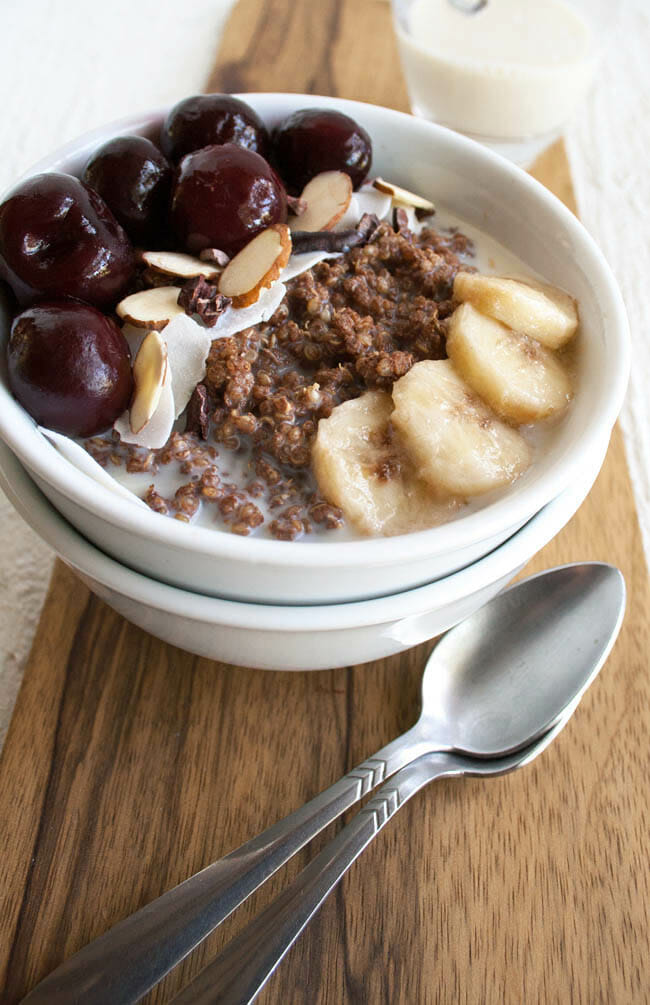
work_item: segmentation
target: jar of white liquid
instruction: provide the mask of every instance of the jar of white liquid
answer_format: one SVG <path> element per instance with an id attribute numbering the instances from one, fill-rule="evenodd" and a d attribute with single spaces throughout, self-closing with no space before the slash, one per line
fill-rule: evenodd
<path id="1" fill-rule="evenodd" d="M 453 0 L 391 0 L 402 64 L 413 112 L 467 134 L 523 165 L 528 165 L 557 135 L 585 96 L 594 77 L 599 59 L 595 31 L 580 7 L 596 15 L 604 0 L 488 0 L 477 13 L 464 13 L 453 5 Z"/>

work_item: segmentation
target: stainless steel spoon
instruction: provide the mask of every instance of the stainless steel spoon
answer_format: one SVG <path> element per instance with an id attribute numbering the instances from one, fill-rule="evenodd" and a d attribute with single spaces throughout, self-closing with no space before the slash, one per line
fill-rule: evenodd
<path id="1" fill-rule="evenodd" d="M 529 763 L 542 752 L 567 723 L 577 705 L 577 701 L 569 707 L 556 725 L 533 744 L 504 758 L 476 759 L 453 753 L 433 753 L 426 755 L 400 771 L 380 790 L 356 816 L 302 871 L 290 885 L 257 916 L 172 1000 L 171 1005 L 250 1005 L 319 908 L 349 868 L 391 818 L 415 793 L 435 779 L 461 776 L 490 777 L 507 773 Z"/>
<path id="2" fill-rule="evenodd" d="M 541 737 L 590 683 L 611 649 L 622 620 L 625 594 L 623 578 L 618 570 L 598 562 L 562 567 L 531 578 L 502 593 L 474 615 L 447 633 L 432 651 L 422 680 L 422 713 L 416 725 L 295 812 L 122 921 L 63 963 L 28 995 L 25 1002 L 66 1005 L 77 996 L 87 1005 L 127 1005 L 137 1001 L 279 868 L 343 812 L 387 778 L 429 752 L 452 751 L 475 757 L 500 757 Z"/>

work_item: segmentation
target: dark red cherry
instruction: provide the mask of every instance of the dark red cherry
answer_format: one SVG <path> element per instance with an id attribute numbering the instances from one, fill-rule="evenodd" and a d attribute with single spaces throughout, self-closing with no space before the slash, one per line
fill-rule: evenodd
<path id="1" fill-rule="evenodd" d="M 39 304 L 25 310 L 14 319 L 7 348 L 9 384 L 17 400 L 38 423 L 66 435 L 83 437 L 96 435 L 106 430 L 129 405 L 133 388 L 132 369 L 128 345 L 118 326 L 94 308 L 81 303 L 52 301 Z"/>
<path id="2" fill-rule="evenodd" d="M 340 170 L 349 174 L 356 189 L 368 175 L 372 159 L 372 144 L 368 133 L 350 117 L 338 112 L 320 108 L 300 110 L 289 116 L 276 130 L 273 137 L 274 154 L 277 167 L 287 187 L 295 192 L 299 192 L 313 176 L 323 171 Z"/>
<path id="3" fill-rule="evenodd" d="M 172 201 L 172 226 L 183 247 L 191 253 L 197 253 L 206 247 L 216 247 L 233 256 L 256 234 L 272 224 L 285 221 L 287 217 L 286 193 L 281 182 L 269 164 L 258 154 L 233 144 L 209 146 L 187 155 L 180 163 Z"/>
<path id="4" fill-rule="evenodd" d="M 164 241 L 168 228 L 168 213 L 172 184 L 172 170 L 167 160 L 156 146 L 146 138 L 138 136 L 125 136 L 115 138 L 102 145 L 90 158 L 84 170 L 83 181 L 101 196 L 118 221 L 134 242 L 151 248 Z"/>
<path id="5" fill-rule="evenodd" d="M 72 297 L 105 309 L 122 298 L 134 274 L 134 256 L 130 240 L 101 197 L 74 176 L 58 173 L 36 175 L 19 185 L 0 207 L 0 277 L 6 279 L 22 305 L 47 297 Z"/>
<path id="6" fill-rule="evenodd" d="M 233 143 L 266 156 L 269 143 L 268 134 L 263 122 L 251 107 L 239 99 L 223 94 L 210 94 L 190 97 L 181 101 L 171 109 L 161 129 L 161 146 L 164 153 L 172 160 L 178 160 L 186 154 L 212 144 Z"/>

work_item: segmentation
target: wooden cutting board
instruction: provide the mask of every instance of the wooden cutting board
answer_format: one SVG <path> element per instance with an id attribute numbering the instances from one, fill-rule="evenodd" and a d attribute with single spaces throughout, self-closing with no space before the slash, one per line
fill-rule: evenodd
<path id="1" fill-rule="evenodd" d="M 0 764 L 0 985 L 5 1003 L 16 1002 L 49 970 L 113 923 L 295 808 L 410 725 L 418 713 L 418 682 L 430 643 L 390 660 L 328 672 L 294 674 L 247 671 L 192 657 L 137 630 L 91 595 L 62 564 L 57 562 Z M 629 589 L 628 614 L 616 649 L 567 729 L 535 765 L 503 780 L 438 783 L 413 799 L 352 869 L 258 999 L 264 1003 L 551 1003 L 633 1003 L 650 1001 L 648 930 L 648 801 L 650 702 L 648 670 L 648 579 L 621 435 L 616 429 L 603 471 L 590 497 L 566 529 L 530 564 L 527 573 L 572 560 L 603 559 L 622 567 Z M 380 0 L 240 0 L 227 28 L 210 89 L 312 91 L 407 107 L 386 5 Z M 165 1003 L 307 860 L 312 848 L 279 874 L 145 1000 Z M 536 165 L 535 174 L 574 209 L 571 182 L 563 147 L 558 144 Z"/>

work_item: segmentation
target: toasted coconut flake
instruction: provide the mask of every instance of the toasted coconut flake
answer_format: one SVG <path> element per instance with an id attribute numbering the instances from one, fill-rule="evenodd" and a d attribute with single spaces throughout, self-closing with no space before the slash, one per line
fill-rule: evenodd
<path id="1" fill-rule="evenodd" d="M 282 282 L 285 283 L 313 267 L 320 262 L 326 259 L 340 258 L 341 252 L 333 252 L 322 250 L 294 254 L 292 254 L 280 277 Z"/>
<path id="2" fill-rule="evenodd" d="M 185 253 L 165 251 L 144 251 L 141 257 L 148 267 L 159 273 L 186 279 L 196 277 L 201 275 L 209 279 L 218 276 L 222 270 L 216 264 L 207 262 Z"/>
<path id="3" fill-rule="evenodd" d="M 187 405 L 195 388 L 205 375 L 207 358 L 212 340 L 212 333 L 189 317 L 183 314 L 173 319 L 160 335 L 166 342 L 168 365 L 171 375 L 171 383 L 174 406 L 174 418 L 178 417 Z"/>
<path id="4" fill-rule="evenodd" d="M 359 193 L 353 193 L 347 209 L 334 226 L 330 229 L 334 232 L 341 230 L 346 230 L 355 226 L 361 217 L 361 213 L 358 198 Z M 291 221 L 292 230 L 304 232 L 300 224 L 300 220 L 296 219 Z"/>
<path id="5" fill-rule="evenodd" d="M 435 209 L 434 204 L 429 200 L 397 185 L 380 178 L 376 178 L 373 182 L 374 188 L 383 193 L 390 195 L 394 203 L 430 211 Z"/>
<path id="6" fill-rule="evenodd" d="M 283 282 L 276 281 L 272 286 L 262 291 L 257 301 L 253 305 L 243 308 L 230 307 L 218 318 L 217 323 L 210 331 L 211 339 L 230 337 L 248 328 L 269 320 L 280 305 L 286 293 L 286 288 Z"/>
<path id="7" fill-rule="evenodd" d="M 353 194 L 348 209 L 332 229 L 336 232 L 353 228 L 357 225 L 364 215 L 374 215 L 380 220 L 389 219 L 393 204 L 390 196 L 375 189 L 372 184 L 366 184 Z M 294 230 L 301 230 L 299 221 L 295 221 Z"/>
<path id="8" fill-rule="evenodd" d="M 359 214 L 358 220 L 365 214 L 374 214 L 380 220 L 389 219 L 392 207 L 392 201 L 391 196 L 376 189 L 372 185 L 368 185 L 357 191 L 354 196 L 357 206 Z"/>
<path id="9" fill-rule="evenodd" d="M 258 234 L 233 258 L 223 272 L 219 284 L 219 292 L 225 296 L 230 297 L 235 308 L 248 307 L 258 300 L 262 290 L 271 286 L 287 263 L 291 253 L 291 238 L 289 228 L 284 224 L 275 224 Z"/>
<path id="10" fill-rule="evenodd" d="M 117 315 L 126 322 L 137 327 L 153 330 L 161 330 L 176 315 L 183 313 L 183 309 L 177 302 L 179 291 L 178 286 L 165 286 L 145 290 L 132 294 L 121 301 L 116 308 Z"/>
<path id="11" fill-rule="evenodd" d="M 137 434 L 144 428 L 156 410 L 160 398 L 168 367 L 167 348 L 165 341 L 157 331 L 152 330 L 144 339 L 134 360 L 133 373 L 135 388 L 130 408 L 130 428 L 133 433 Z"/>
<path id="12" fill-rule="evenodd" d="M 146 508 L 146 504 L 136 495 L 114 478 L 76 441 L 60 433 L 38 426 L 39 430 L 42 434 L 57 450 L 68 461 L 84 474 L 90 477 L 97 483 L 136 504 Z"/>
<path id="13" fill-rule="evenodd" d="M 305 187 L 300 197 L 307 205 L 306 211 L 290 222 L 291 229 L 303 231 L 318 231 L 332 229 L 343 217 L 351 203 L 353 193 L 351 179 L 346 173 L 339 171 L 327 171 L 314 176 Z"/>

